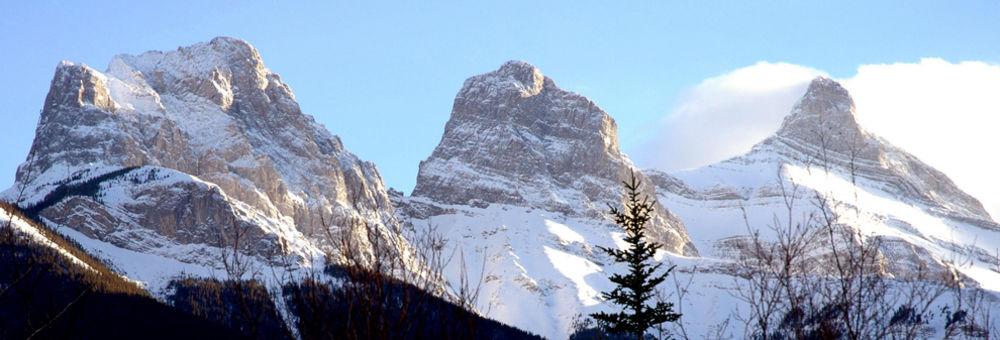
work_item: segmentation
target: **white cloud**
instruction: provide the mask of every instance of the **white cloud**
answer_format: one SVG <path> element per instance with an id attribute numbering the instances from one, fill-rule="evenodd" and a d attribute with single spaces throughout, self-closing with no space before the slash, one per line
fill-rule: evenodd
<path id="1" fill-rule="evenodd" d="M 1000 218 L 1000 66 L 981 62 L 952 63 L 939 59 L 924 59 L 919 62 L 860 66 L 853 77 L 838 80 L 850 91 L 856 103 L 859 121 L 865 128 L 913 154 L 946 174 L 964 190 L 981 200 L 996 220 Z M 808 81 L 824 72 L 799 65 L 761 62 L 704 81 L 690 90 L 663 120 L 653 138 L 638 147 L 635 153 L 639 164 L 671 171 L 710 164 L 742 153 L 777 130 L 781 121 L 804 91 Z"/>

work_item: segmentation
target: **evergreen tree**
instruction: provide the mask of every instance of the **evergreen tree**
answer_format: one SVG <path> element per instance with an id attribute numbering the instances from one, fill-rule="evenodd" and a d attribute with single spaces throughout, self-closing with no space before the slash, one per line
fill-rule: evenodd
<path id="1" fill-rule="evenodd" d="M 633 172 L 629 181 L 624 183 L 626 201 L 622 210 L 609 204 L 610 212 L 616 224 L 624 229 L 626 233 L 624 240 L 628 245 L 627 249 L 599 247 L 617 262 L 627 264 L 629 271 L 625 274 L 615 273 L 608 278 L 618 286 L 609 292 L 601 292 L 604 299 L 620 306 L 621 310 L 616 313 L 599 312 L 590 315 L 610 332 L 636 335 L 636 339 L 642 339 L 648 328 L 665 322 L 678 320 L 682 314 L 673 312 L 673 304 L 661 301 L 650 303 L 654 296 L 656 286 L 664 281 L 675 267 L 670 267 L 661 274 L 657 274 L 663 263 L 652 264 L 654 255 L 660 244 L 645 240 L 644 226 L 651 218 L 654 203 L 639 192 L 640 183 Z"/>

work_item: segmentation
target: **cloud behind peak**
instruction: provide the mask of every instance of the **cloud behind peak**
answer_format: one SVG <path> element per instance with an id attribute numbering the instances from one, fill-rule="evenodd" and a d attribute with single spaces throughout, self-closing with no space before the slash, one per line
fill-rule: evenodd
<path id="1" fill-rule="evenodd" d="M 858 121 L 867 130 L 910 152 L 945 173 L 961 188 L 981 200 L 995 219 L 1000 219 L 1000 137 L 1000 65 L 976 61 L 951 62 L 936 58 L 926 58 L 914 63 L 871 64 L 858 66 L 855 76 L 838 80 L 848 89 L 855 101 Z M 633 157 L 642 166 L 672 171 L 708 165 L 746 152 L 756 143 L 773 134 L 812 80 L 818 76 L 827 76 L 826 72 L 805 66 L 786 63 L 759 62 L 703 81 L 689 89 L 648 135 L 652 137 L 630 150 Z"/>

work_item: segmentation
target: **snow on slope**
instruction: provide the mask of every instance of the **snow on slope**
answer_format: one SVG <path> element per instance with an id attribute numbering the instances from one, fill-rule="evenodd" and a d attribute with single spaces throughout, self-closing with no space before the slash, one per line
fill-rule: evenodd
<path id="1" fill-rule="evenodd" d="M 434 204 L 448 212 L 423 219 L 411 219 L 412 226 L 417 229 L 436 227 L 448 241 L 446 252 L 456 254 L 445 270 L 447 279 L 455 290 L 462 280 L 462 255 L 464 259 L 466 278 L 478 283 L 482 272 L 482 285 L 477 308 L 487 316 L 552 339 L 567 338 L 574 317 L 604 308 L 599 293 L 612 287 L 603 272 L 611 260 L 596 246 L 614 246 L 622 233 L 604 221 L 585 218 L 569 217 L 562 213 L 505 204 L 493 204 L 480 208 L 463 205 L 439 205 L 425 198 L 408 197 L 402 205 Z"/>
<path id="2" fill-rule="evenodd" d="M 1000 250 L 1000 229 L 975 199 L 956 188 L 946 176 L 862 129 L 855 121 L 851 97 L 837 83 L 821 77 L 815 81 L 777 134 L 742 156 L 699 169 L 672 174 L 649 170 L 643 172 L 661 204 L 683 221 L 697 254 L 693 257 L 664 252 L 657 259 L 679 265 L 675 277 L 682 283 L 690 282 L 686 299 L 677 306 L 686 314 L 682 324 L 690 336 L 744 336 L 743 326 L 735 317 L 748 306 L 734 296 L 734 289 L 745 282 L 732 275 L 733 262 L 740 253 L 727 242 L 760 229 L 765 240 L 774 238 L 767 228 L 776 216 L 788 216 L 785 197 L 796 197 L 790 215 L 794 220 L 817 210 L 812 198 L 817 193 L 826 199 L 838 221 L 858 227 L 864 235 L 882 237 L 890 273 L 903 276 L 914 266 L 925 265 L 947 273 L 954 265 L 969 283 L 996 291 L 1000 288 L 1000 263 L 988 255 Z M 559 154 L 530 142 L 556 140 L 542 137 L 493 143 L 495 130 L 519 136 L 537 136 L 538 121 L 522 127 L 520 120 L 534 121 L 507 99 L 537 96 L 536 86 L 515 86 L 509 97 L 483 99 L 469 94 L 479 92 L 462 89 L 442 143 L 422 166 L 417 187 L 412 197 L 396 197 L 399 216 L 418 230 L 435 227 L 446 235 L 450 248 L 466 255 L 466 271 L 455 261 L 445 271 L 452 286 L 462 281 L 463 272 L 475 282 L 479 268 L 484 268 L 484 285 L 478 308 L 496 319 L 556 339 L 568 337 L 574 317 L 613 307 L 601 301 L 600 292 L 611 288 L 607 274 L 618 269 L 597 247 L 623 246 L 620 232 L 599 214 L 574 214 L 552 208 L 538 191 L 546 190 L 564 198 L 579 194 L 586 198 L 564 200 L 569 206 L 596 207 L 595 202 L 616 203 L 612 197 L 549 182 L 525 181 L 552 169 L 517 170 L 531 165 L 532 158 L 559 159 Z M 493 77 L 482 76 L 467 81 L 465 87 Z M 671 279 L 662 288 L 667 292 L 677 291 Z M 617 195 L 620 191 L 610 182 L 604 189 Z M 502 93 L 497 86 L 486 86 L 486 93 Z M 935 309 L 949 304 L 949 298 L 942 296 Z M 523 165 L 516 151 L 528 150 Z M 591 158 L 574 158 L 577 164 L 589 164 Z M 487 153 L 474 145 L 488 142 Z M 518 85 L 536 78 L 521 76 Z M 974 259 L 967 263 L 961 261 L 971 253 Z M 533 113 L 552 119 L 545 111 Z M 491 118 L 477 120 L 477 115 L 487 115 Z M 467 137 L 459 132 L 476 131 Z M 939 327 L 942 320 L 931 320 Z"/>
<path id="3" fill-rule="evenodd" d="M 853 103 L 846 91 L 836 83 L 820 77 L 813 83 L 776 135 L 760 143 L 747 154 L 713 165 L 673 174 L 653 173 L 661 202 L 677 213 L 689 225 L 693 241 L 708 257 L 725 258 L 733 254 L 724 241 L 732 237 L 749 234 L 749 229 L 760 230 L 765 237 L 773 238 L 768 229 L 774 216 L 788 216 L 785 197 L 796 197 L 791 218 L 801 222 L 822 203 L 835 214 L 837 222 L 852 226 L 867 235 L 914 246 L 929 257 L 917 253 L 903 254 L 891 262 L 919 261 L 942 270 L 954 262 L 963 263 L 956 269 L 984 288 L 1000 291 L 1000 261 L 995 254 L 1000 250 L 1000 228 L 975 199 L 961 191 L 944 175 L 881 139 L 866 132 L 855 121 Z M 896 268 L 905 272 L 905 264 Z M 816 194 L 825 202 L 818 202 Z"/>
<path id="4" fill-rule="evenodd" d="M 448 241 L 445 252 L 456 255 L 445 270 L 447 281 L 457 290 L 463 274 L 475 284 L 483 276 L 477 309 L 487 316 L 551 339 L 566 339 L 572 332 L 574 318 L 599 311 L 609 311 L 614 308 L 600 300 L 600 292 L 613 288 L 606 276 L 611 272 L 620 272 L 627 269 L 614 263 L 596 247 L 622 246 L 620 230 L 593 219 L 567 217 L 558 213 L 503 204 L 491 204 L 483 209 L 462 205 L 442 205 L 446 212 L 424 219 L 411 220 L 415 229 L 436 226 Z M 688 257 L 661 251 L 655 256 L 658 261 L 678 265 L 676 270 L 661 287 L 668 301 L 677 303 L 674 309 L 685 314 L 680 323 L 691 338 L 743 338 L 745 326 L 739 318 L 750 310 L 746 302 L 738 298 L 735 290 L 744 283 L 727 269 L 732 260 L 712 252 L 699 257 Z M 954 296 L 947 292 L 933 304 L 932 310 L 936 311 L 953 304 Z M 936 333 L 941 331 L 944 317 L 936 314 L 928 320 Z M 744 225 L 731 210 L 711 213 Z M 678 324 L 666 324 L 667 328 L 675 335 L 682 331 Z M 427 204 L 426 199 L 410 197 L 407 204 Z M 683 300 L 677 301 L 677 292 L 681 290 L 686 292 Z M 459 255 L 465 258 L 463 271 Z M 962 271 L 969 275 L 972 271 L 967 268 Z M 760 212 L 770 212 L 765 206 Z M 703 234 L 691 233 L 696 238 Z M 687 212 L 680 210 L 681 217 Z"/>
<path id="5" fill-rule="evenodd" d="M 231 226 L 232 220 L 248 229 L 243 241 L 246 245 L 243 251 L 250 255 L 258 255 L 249 259 L 258 269 L 269 266 L 263 258 L 288 255 L 303 267 L 308 267 L 322 256 L 322 251 L 288 221 L 274 219 L 243 203 L 229 197 L 217 186 L 185 173 L 165 168 L 147 166 L 130 170 L 97 183 L 97 190 L 93 193 L 78 193 L 61 199 L 42 212 L 43 220 L 65 236 L 79 243 L 88 251 L 110 260 L 120 273 L 142 284 L 154 294 L 161 294 L 171 279 L 187 275 L 224 278 L 226 274 L 219 266 L 222 251 L 219 239 Z M 284 255 L 267 253 L 279 239 L 285 244 Z M 176 205 L 186 206 L 183 211 L 157 210 L 162 206 Z M 95 177 L 91 176 L 64 183 L 71 186 Z M 195 221 L 218 224 L 213 227 Z"/>
<path id="6" fill-rule="evenodd" d="M 509 61 L 496 70 L 467 79 L 457 95 L 441 141 L 429 157 L 421 162 L 416 185 L 411 197 L 396 196 L 398 219 L 419 231 L 439 226 L 455 249 L 466 256 L 467 273 L 476 274 L 481 267 L 486 269 L 486 281 L 479 307 L 490 317 L 551 338 L 565 338 L 575 315 L 601 306 L 599 292 L 609 287 L 602 271 L 608 262 L 595 246 L 614 246 L 614 229 L 604 217 L 607 204 L 621 201 L 619 182 L 633 172 L 642 180 L 646 178 L 619 149 L 616 123 L 605 111 L 584 96 L 560 88 L 537 68 L 522 61 Z M 657 206 L 647 229 L 650 236 L 664 245 L 665 251 L 694 256 L 698 250 L 690 243 L 683 223 L 661 206 Z M 445 272 L 453 286 L 461 282 L 461 261 L 455 260 Z M 653 186 L 644 186 L 642 192 L 653 196 Z"/>

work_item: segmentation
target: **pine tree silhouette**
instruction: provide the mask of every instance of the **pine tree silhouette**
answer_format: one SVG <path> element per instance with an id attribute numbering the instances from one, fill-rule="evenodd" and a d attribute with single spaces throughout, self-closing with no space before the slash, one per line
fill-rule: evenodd
<path id="1" fill-rule="evenodd" d="M 624 182 L 626 199 L 623 211 L 609 204 L 610 212 L 616 224 L 624 229 L 626 233 L 624 240 L 628 245 L 628 249 L 598 247 L 613 258 L 616 262 L 627 264 L 629 271 L 625 274 L 615 273 L 608 278 L 618 286 L 609 292 L 602 292 L 603 298 L 619 306 L 621 310 L 615 313 L 602 312 L 591 314 L 608 332 L 635 335 L 636 339 L 642 339 L 648 328 L 665 322 L 678 320 L 682 315 L 673 311 L 673 303 L 660 301 L 650 304 L 654 296 L 656 286 L 664 281 L 674 267 L 669 268 L 661 274 L 656 274 L 663 264 L 659 263 L 652 264 L 654 254 L 662 245 L 645 240 L 644 225 L 651 219 L 654 203 L 639 192 L 640 183 L 632 171 L 629 182 Z"/>

